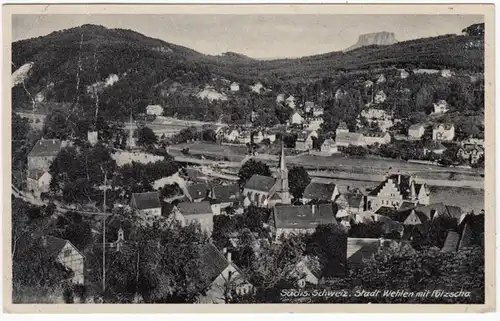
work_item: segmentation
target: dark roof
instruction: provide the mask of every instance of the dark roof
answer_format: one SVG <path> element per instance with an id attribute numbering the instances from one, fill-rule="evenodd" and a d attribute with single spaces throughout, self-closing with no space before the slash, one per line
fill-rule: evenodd
<path id="1" fill-rule="evenodd" d="M 172 210 L 176 207 L 172 204 L 167 202 L 164 202 L 162 205 L 162 216 L 167 217 L 172 213 Z"/>
<path id="2" fill-rule="evenodd" d="M 29 169 L 28 169 L 27 173 L 27 177 L 33 179 L 38 180 L 47 172 L 48 172 L 47 170 Z"/>
<path id="3" fill-rule="evenodd" d="M 460 235 L 457 232 L 453 231 L 449 231 L 446 238 L 443 246 L 441 250 L 443 252 L 456 252 L 457 250 L 460 239 Z"/>
<path id="4" fill-rule="evenodd" d="M 359 208 L 363 200 L 364 195 L 357 193 L 345 193 L 344 195 L 349 207 Z"/>
<path id="5" fill-rule="evenodd" d="M 30 157 L 51 156 L 57 156 L 57 155 L 61 149 L 61 141 L 57 139 L 40 139 L 33 147 L 28 156 Z"/>
<path id="6" fill-rule="evenodd" d="M 201 277 L 205 287 L 209 286 L 224 270 L 228 267 L 229 263 L 222 253 L 212 244 L 209 243 L 201 246 L 200 248 L 201 270 Z"/>
<path id="7" fill-rule="evenodd" d="M 46 246 L 48 253 L 52 256 L 57 257 L 68 241 L 69 240 L 67 240 L 52 236 L 46 236 L 45 238 L 46 242 Z"/>
<path id="8" fill-rule="evenodd" d="M 336 186 L 335 184 L 320 183 L 314 182 L 310 182 L 307 186 L 304 191 L 303 196 L 305 198 L 319 200 L 323 200 L 330 201 L 335 190 Z"/>
<path id="9" fill-rule="evenodd" d="M 458 245 L 458 250 L 469 247 L 472 245 L 473 232 L 469 224 L 466 223 L 463 229 L 459 244 Z"/>
<path id="10" fill-rule="evenodd" d="M 159 193 L 157 192 L 146 192 L 144 193 L 133 193 L 132 196 L 132 204 L 139 210 L 156 208 L 160 208 L 161 204 L 159 198 Z"/>
<path id="11" fill-rule="evenodd" d="M 446 150 L 446 147 L 442 144 L 440 142 L 432 141 L 427 144 L 426 143 L 425 149 L 430 150 Z"/>
<path id="12" fill-rule="evenodd" d="M 213 215 L 212 209 L 209 201 L 203 201 L 201 202 L 187 202 L 179 203 L 177 206 L 178 210 L 184 215 L 188 215 L 207 214 Z"/>
<path id="13" fill-rule="evenodd" d="M 408 209 L 411 209 L 417 206 L 414 203 L 410 202 L 404 201 L 400 206 L 398 210 L 401 211 Z"/>
<path id="14" fill-rule="evenodd" d="M 424 125 L 420 123 L 416 123 L 418 124 L 411 124 L 413 125 L 409 126 L 409 130 L 417 130 L 421 127 L 424 127 Z"/>
<path id="15" fill-rule="evenodd" d="M 253 175 L 246 183 L 244 187 L 244 188 L 249 189 L 266 192 L 268 192 L 271 190 L 275 183 L 275 179 L 272 177 L 265 176 L 259 175 Z"/>
<path id="16" fill-rule="evenodd" d="M 375 132 L 365 131 L 361 133 L 366 137 L 377 137 L 381 138 L 387 136 L 385 135 L 390 135 L 387 133 L 379 132 Z"/>
<path id="17" fill-rule="evenodd" d="M 443 130 L 449 130 L 455 125 L 448 123 L 438 123 L 433 125 L 433 129 L 437 129 L 441 127 L 445 129 Z"/>
<path id="18" fill-rule="evenodd" d="M 239 184 L 230 184 L 228 185 L 217 185 L 213 187 L 213 193 L 212 198 L 216 200 L 216 201 L 220 203 L 233 202 L 237 200 L 239 198 L 240 194 L 240 189 L 238 185 Z"/>
<path id="19" fill-rule="evenodd" d="M 300 205 L 296 206 L 286 205 L 276 205 L 274 209 L 274 215 L 275 227 L 278 228 L 311 229 L 321 224 L 337 224 L 333 210 L 332 204 L 321 204 L 319 205 Z M 313 206 L 314 208 L 314 214 L 313 211 Z"/>
<path id="20" fill-rule="evenodd" d="M 210 189 L 210 185 L 205 183 L 198 183 L 190 185 L 187 186 L 187 190 L 189 194 L 192 199 L 197 199 L 204 198 L 208 195 L 207 194 Z"/>
<path id="21" fill-rule="evenodd" d="M 347 261 L 349 266 L 354 267 L 358 267 L 363 264 L 363 261 L 371 258 L 378 250 L 380 246 L 380 240 L 372 238 L 347 238 Z"/>
<path id="22" fill-rule="evenodd" d="M 181 171 L 185 172 L 185 175 L 182 175 L 188 178 L 190 180 L 197 182 L 203 182 L 204 180 L 205 175 L 198 170 L 190 168 L 185 168 Z"/>
<path id="23" fill-rule="evenodd" d="M 368 194 L 372 196 L 377 196 L 379 193 L 387 183 L 390 178 L 396 187 L 403 198 L 403 200 L 411 198 L 410 180 L 411 176 L 409 175 L 398 174 L 394 174 L 389 176 L 381 183 L 374 189 Z M 415 183 L 415 191 L 418 196 L 420 190 L 423 186 L 423 184 L 419 184 Z"/>
<path id="24" fill-rule="evenodd" d="M 341 121 L 337 128 L 338 129 L 348 129 L 348 128 L 347 124 L 343 121 L 342 123 Z"/>
<path id="25" fill-rule="evenodd" d="M 443 214 L 449 217 L 454 218 L 459 221 L 462 215 L 462 209 L 457 206 L 446 205 L 440 202 L 441 203 L 437 203 L 426 205 L 419 205 L 415 208 L 416 212 L 424 214 L 428 219 L 432 219 L 436 214 L 442 215 Z"/>
<path id="26" fill-rule="evenodd" d="M 385 216 L 392 217 L 397 210 L 394 207 L 382 206 L 376 210 L 375 213 L 376 214 Z"/>

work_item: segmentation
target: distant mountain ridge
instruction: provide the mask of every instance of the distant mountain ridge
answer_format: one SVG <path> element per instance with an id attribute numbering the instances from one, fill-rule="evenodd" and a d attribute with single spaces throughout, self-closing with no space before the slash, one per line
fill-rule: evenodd
<path id="1" fill-rule="evenodd" d="M 388 32 L 384 31 L 382 32 L 378 32 L 360 35 L 356 44 L 353 45 L 344 50 L 345 52 L 353 50 L 364 46 L 377 45 L 390 45 L 394 44 L 398 42 L 395 37 L 395 34 L 392 32 Z"/>

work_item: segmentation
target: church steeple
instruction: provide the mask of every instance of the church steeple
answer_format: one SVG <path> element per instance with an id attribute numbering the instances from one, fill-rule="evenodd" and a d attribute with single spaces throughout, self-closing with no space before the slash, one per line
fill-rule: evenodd
<path id="1" fill-rule="evenodd" d="M 291 204 L 291 200 L 289 192 L 288 174 L 288 170 L 286 164 L 286 160 L 284 146 L 282 142 L 282 147 L 280 161 L 280 166 L 278 171 L 277 184 L 276 194 L 280 196 L 282 204 Z"/>

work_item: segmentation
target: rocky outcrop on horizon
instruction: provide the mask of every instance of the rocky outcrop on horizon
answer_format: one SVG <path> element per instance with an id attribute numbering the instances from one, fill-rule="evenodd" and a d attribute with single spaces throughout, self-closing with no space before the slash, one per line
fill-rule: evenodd
<path id="1" fill-rule="evenodd" d="M 345 52 L 353 50 L 364 46 L 375 45 L 391 45 L 397 42 L 395 38 L 395 34 L 393 32 L 389 32 L 383 31 L 385 32 L 380 32 L 365 34 L 360 35 L 356 44 L 353 45 L 344 50 Z"/>

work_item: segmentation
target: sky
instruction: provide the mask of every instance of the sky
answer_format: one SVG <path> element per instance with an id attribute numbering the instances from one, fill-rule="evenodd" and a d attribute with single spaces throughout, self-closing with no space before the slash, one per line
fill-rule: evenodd
<path id="1" fill-rule="evenodd" d="M 152 38 L 157 38 L 175 44 L 185 46 L 203 53 L 215 55 L 230 51 L 261 59 L 280 58 L 293 58 L 342 50 L 356 43 L 358 36 L 362 34 L 383 31 L 394 32 L 397 40 L 401 41 L 447 34 L 459 34 L 463 28 L 475 23 L 485 22 L 483 16 L 477 15 L 336 15 L 329 14 L 312 15 L 198 15 L 165 14 L 151 15 L 74 15 L 52 14 L 50 15 L 14 15 L 12 23 L 12 37 L 14 41 L 46 35 L 54 31 L 71 28 L 85 24 L 96 24 L 111 28 L 120 28 L 131 29 Z"/>

